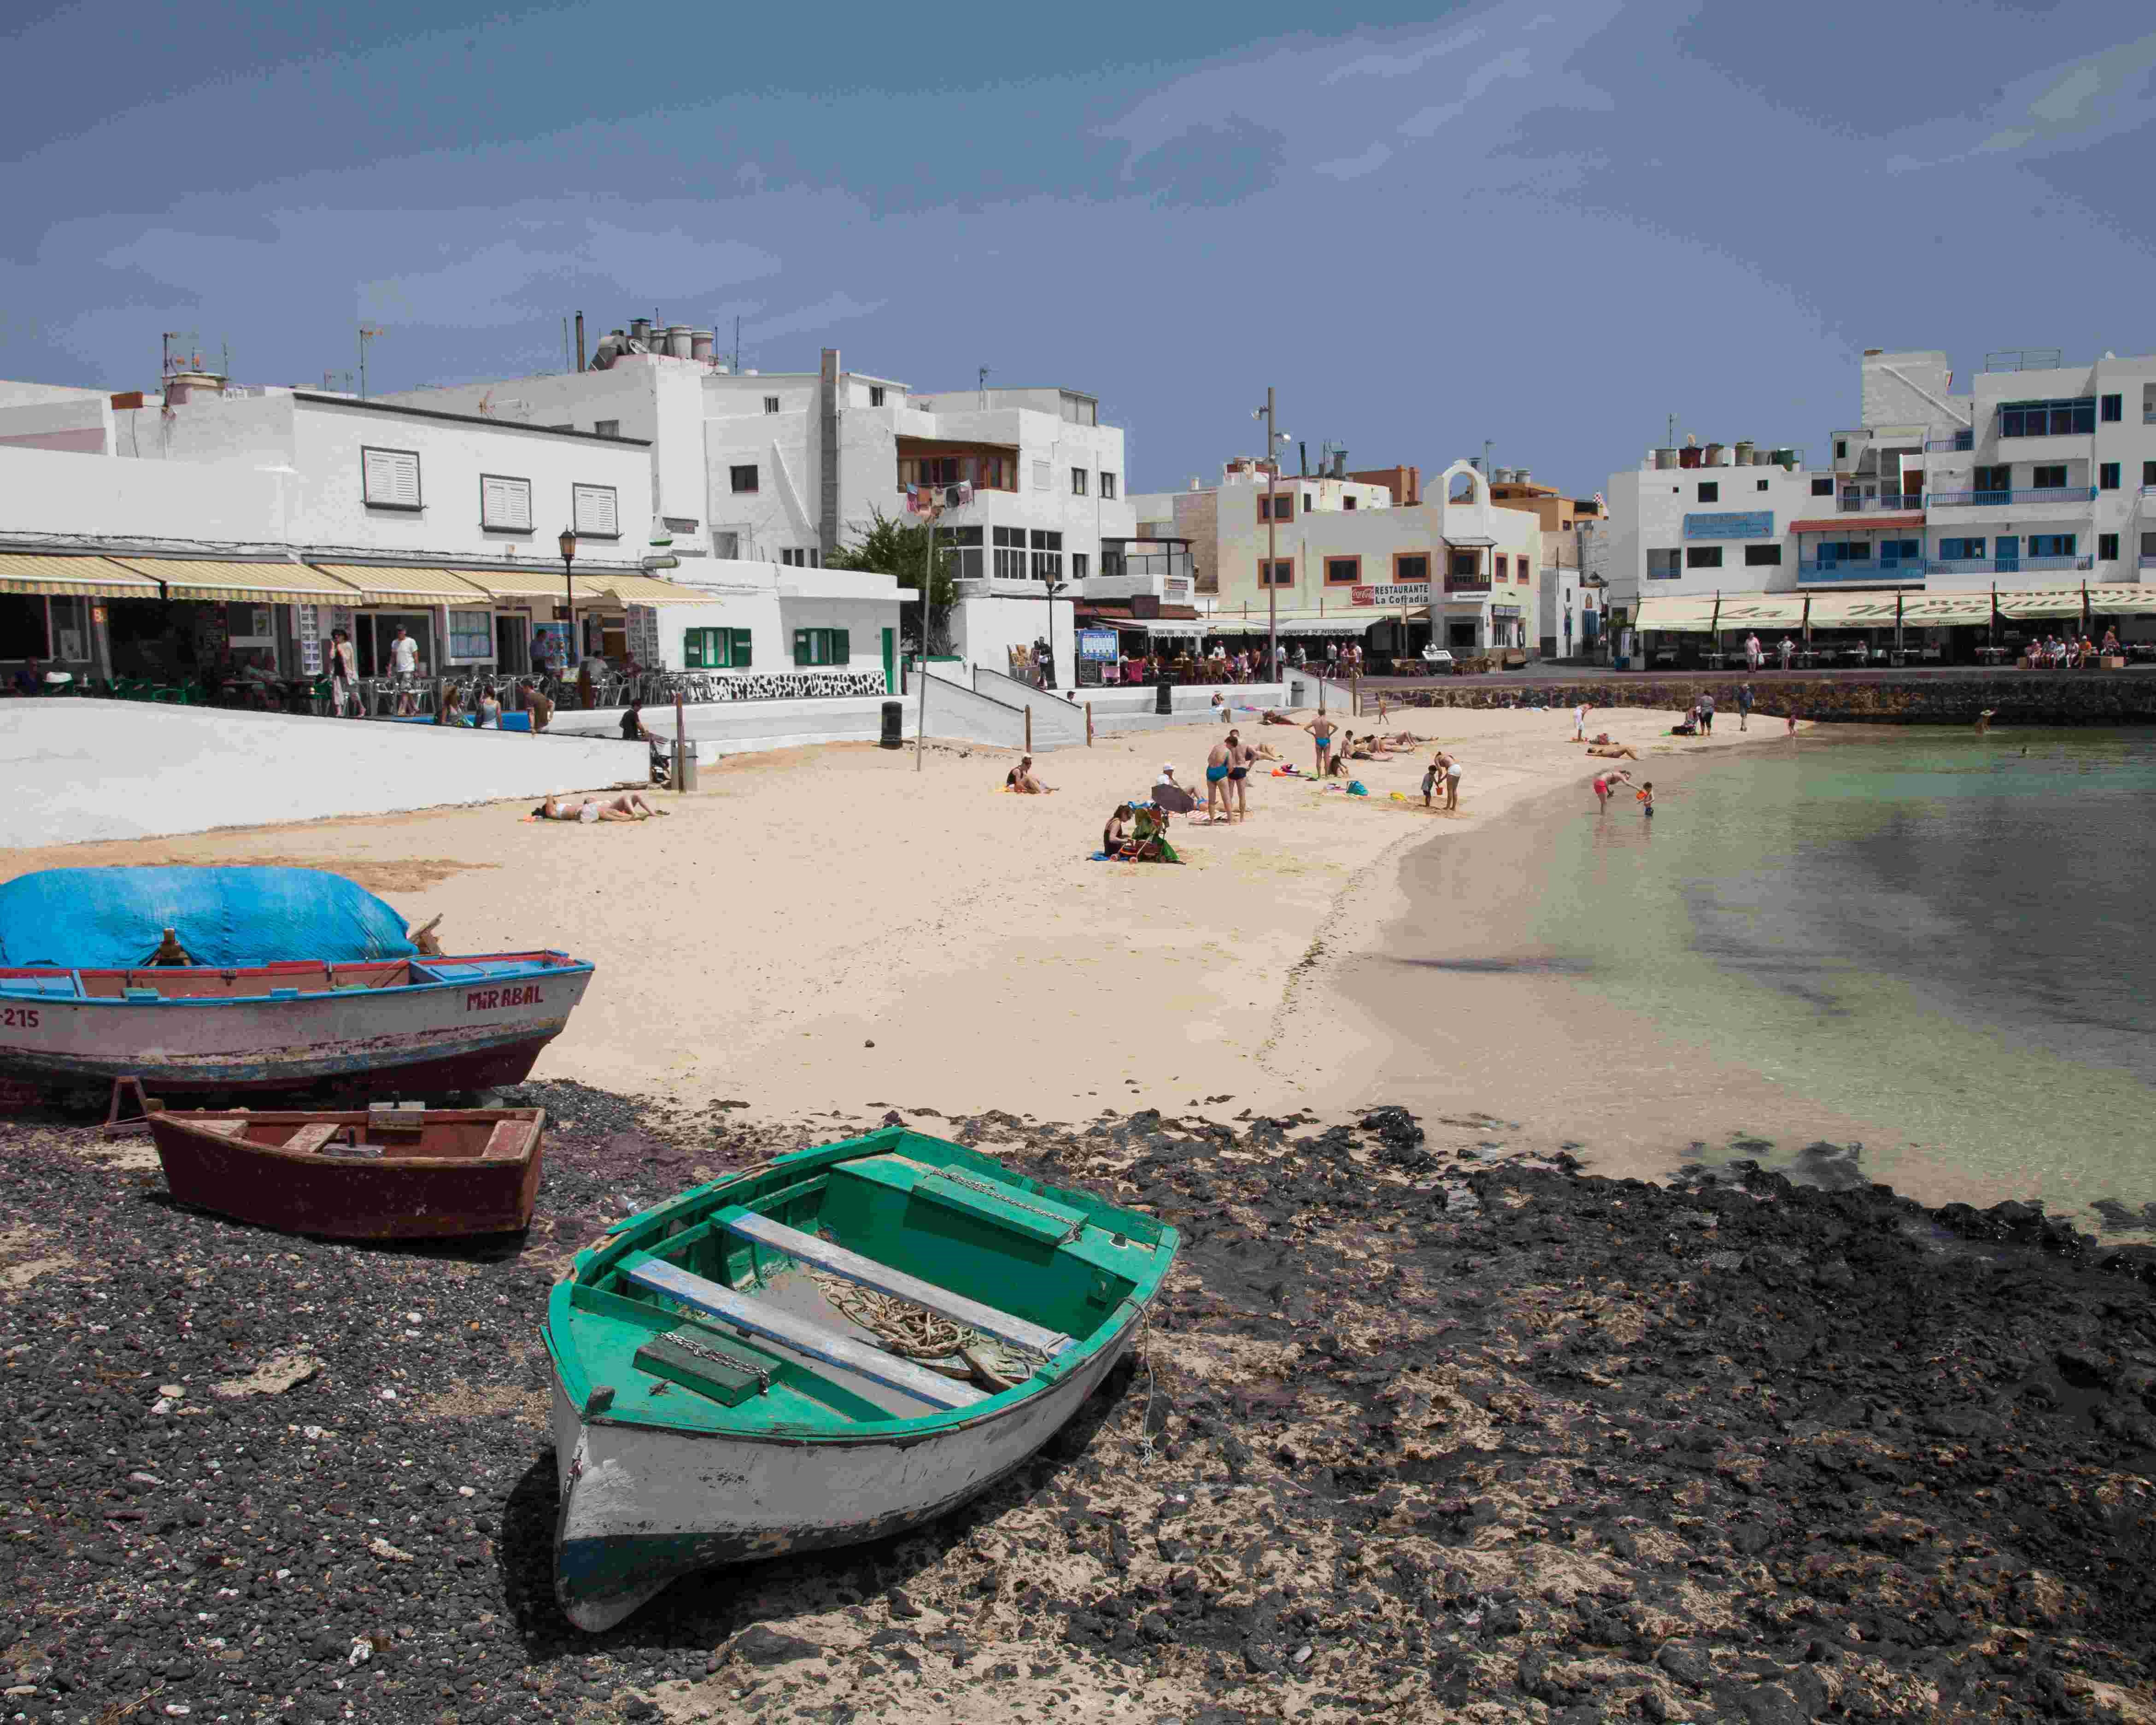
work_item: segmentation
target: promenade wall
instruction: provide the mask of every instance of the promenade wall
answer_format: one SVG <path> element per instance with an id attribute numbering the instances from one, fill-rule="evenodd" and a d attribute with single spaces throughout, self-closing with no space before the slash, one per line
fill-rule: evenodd
<path id="1" fill-rule="evenodd" d="M 2156 670 L 2031 672 L 2005 670 L 1910 676 L 1765 674 L 1751 679 L 1755 712 L 1780 717 L 1794 708 L 1804 719 L 1825 722 L 1954 725 L 1972 723 L 1982 711 L 1994 709 L 1999 724 L 2075 726 L 2156 723 Z M 1492 709 L 1531 701 L 1563 709 L 1579 705 L 1682 711 L 1704 694 L 1712 694 L 1718 714 L 1733 713 L 1740 677 L 1606 675 L 1563 680 L 1448 682 L 1386 688 L 1388 704 Z"/>

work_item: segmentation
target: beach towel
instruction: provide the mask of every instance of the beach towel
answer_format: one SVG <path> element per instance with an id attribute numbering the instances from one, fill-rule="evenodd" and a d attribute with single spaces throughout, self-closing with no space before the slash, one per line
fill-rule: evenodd
<path id="1" fill-rule="evenodd" d="M 1347 793 L 1354 796 L 1365 796 L 1368 794 L 1366 786 L 1360 780 L 1352 780 L 1346 788 Z"/>

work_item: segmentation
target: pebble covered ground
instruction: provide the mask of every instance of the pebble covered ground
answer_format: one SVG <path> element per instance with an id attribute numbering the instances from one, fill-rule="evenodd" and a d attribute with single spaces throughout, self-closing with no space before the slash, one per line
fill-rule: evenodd
<path id="1" fill-rule="evenodd" d="M 1510 1155 L 1502 1122 L 1227 1118 L 1228 1097 L 1178 1121 L 1142 1113 L 1068 1127 L 900 1107 L 904 1120 L 1156 1211 L 1184 1230 L 1183 1257 L 1139 1353 L 1050 1449 L 966 1512 L 883 1545 L 697 1577 L 595 1638 L 567 1625 L 550 1593 L 555 1486 L 539 1326 L 546 1285 L 608 1223 L 699 1180 L 874 1122 L 746 1127 L 728 1104 L 675 1109 L 549 1084 L 512 1093 L 554 1116 L 537 1219 L 521 1242 L 413 1250 L 285 1238 L 172 1206 L 146 1141 L 42 1119 L 0 1126 L 0 1720 L 751 1720 L 1483 1721 L 2156 1718 L 2156 1250 L 2101 1246 L 2024 1206 L 1928 1212 L 1862 1181 L 1851 1158 L 1815 1146 L 1810 1186 L 1740 1163 L 1658 1188 Z"/>

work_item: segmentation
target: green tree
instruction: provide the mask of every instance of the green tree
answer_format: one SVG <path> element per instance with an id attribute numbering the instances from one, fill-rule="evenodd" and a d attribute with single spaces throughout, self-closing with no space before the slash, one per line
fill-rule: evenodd
<path id="1" fill-rule="evenodd" d="M 924 633 L 920 601 L 908 602 L 901 607 L 901 635 L 924 644 L 924 652 L 937 655 L 949 652 L 949 614 L 956 598 L 955 560 L 948 545 L 940 542 L 935 547 L 935 567 L 929 569 L 930 526 L 887 516 L 875 507 L 872 524 L 852 546 L 842 547 L 831 558 L 831 567 L 857 571 L 882 572 L 897 577 L 901 588 L 913 589 L 925 598 L 927 617 Z"/>

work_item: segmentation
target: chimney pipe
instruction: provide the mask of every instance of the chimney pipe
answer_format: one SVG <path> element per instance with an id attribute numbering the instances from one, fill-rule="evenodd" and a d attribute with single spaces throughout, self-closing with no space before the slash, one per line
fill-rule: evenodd
<path id="1" fill-rule="evenodd" d="M 1308 477 L 1306 441 L 1298 441 L 1299 461 L 1299 477 Z"/>
<path id="2" fill-rule="evenodd" d="M 575 339 L 576 369 L 580 372 L 586 368 L 586 345 L 584 314 L 579 310 L 575 316 Z"/>

